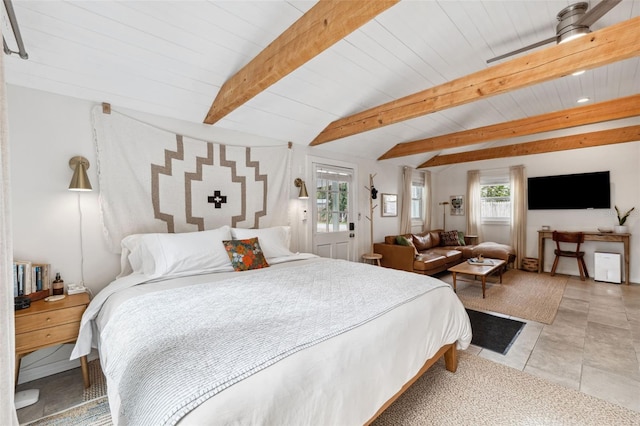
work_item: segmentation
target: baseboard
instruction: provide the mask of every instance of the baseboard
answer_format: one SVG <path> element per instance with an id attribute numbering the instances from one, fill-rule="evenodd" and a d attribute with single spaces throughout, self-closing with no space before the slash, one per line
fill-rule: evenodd
<path id="1" fill-rule="evenodd" d="M 35 365 L 28 368 L 21 368 L 19 375 L 18 384 L 29 382 L 38 379 L 69 370 L 80 367 L 80 359 L 71 360 L 67 359 L 61 359 L 48 363 L 44 363 L 41 365 Z M 97 351 L 93 350 L 88 356 L 88 361 L 99 358 L 98 357 Z"/>

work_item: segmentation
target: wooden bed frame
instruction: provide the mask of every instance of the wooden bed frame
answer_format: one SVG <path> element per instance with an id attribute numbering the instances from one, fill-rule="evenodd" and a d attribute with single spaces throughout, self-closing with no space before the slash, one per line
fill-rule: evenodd
<path id="1" fill-rule="evenodd" d="M 381 407 L 370 420 L 365 423 L 365 425 L 369 425 L 384 411 L 394 402 L 416 381 L 434 364 L 437 362 L 440 357 L 444 356 L 445 364 L 446 369 L 453 373 L 457 370 L 458 358 L 456 343 L 455 343 L 445 345 L 431 358 L 427 360 L 423 366 L 413 378 L 409 380 L 406 384 Z"/>

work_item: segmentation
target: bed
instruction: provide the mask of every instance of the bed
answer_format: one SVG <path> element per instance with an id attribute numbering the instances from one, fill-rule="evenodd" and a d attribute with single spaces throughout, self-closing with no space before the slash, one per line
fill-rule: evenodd
<path id="1" fill-rule="evenodd" d="M 373 420 L 424 371 L 444 354 L 448 370 L 456 371 L 456 349 L 465 349 L 471 341 L 471 327 L 464 308 L 448 284 L 431 277 L 357 263 L 322 258 L 309 254 L 289 252 L 289 227 L 246 230 L 223 227 L 215 230 L 181 234 L 140 234 L 124 238 L 122 274 L 95 296 L 85 313 L 72 359 L 87 354 L 97 346 L 107 385 L 112 418 L 115 424 L 175 424 L 186 425 L 223 424 L 365 424 Z"/>

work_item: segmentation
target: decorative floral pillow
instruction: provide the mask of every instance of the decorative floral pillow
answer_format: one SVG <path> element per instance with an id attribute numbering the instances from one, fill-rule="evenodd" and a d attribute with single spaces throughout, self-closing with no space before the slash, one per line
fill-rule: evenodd
<path id="1" fill-rule="evenodd" d="M 235 271 L 242 271 L 270 267 L 265 258 L 257 237 L 254 238 L 238 240 L 226 240 L 222 242 Z"/>
<path id="2" fill-rule="evenodd" d="M 458 234 L 457 230 L 452 231 L 441 232 L 440 234 L 441 244 L 443 246 L 457 246 L 459 245 Z"/>

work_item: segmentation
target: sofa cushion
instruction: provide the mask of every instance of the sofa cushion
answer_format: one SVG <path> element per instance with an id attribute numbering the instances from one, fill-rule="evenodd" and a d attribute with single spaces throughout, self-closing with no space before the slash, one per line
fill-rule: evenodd
<path id="1" fill-rule="evenodd" d="M 416 248 L 419 252 L 430 249 L 432 247 L 437 246 L 432 239 L 431 233 L 426 233 L 425 235 L 415 234 L 412 235 L 412 240 Z"/>
<path id="2" fill-rule="evenodd" d="M 418 255 L 418 251 L 415 246 L 412 240 L 412 238 L 408 238 L 403 235 L 398 235 L 396 238 L 396 243 L 400 245 L 413 247 L 414 251 L 414 255 Z"/>
<path id="3" fill-rule="evenodd" d="M 431 242 L 430 238 L 428 234 L 425 236 L 426 235 L 413 234 L 412 236 L 412 240 L 416 249 L 420 252 L 428 249 L 431 248 Z"/>
<path id="4" fill-rule="evenodd" d="M 393 245 L 398 243 L 397 239 L 398 235 L 387 235 L 386 237 L 385 235 L 384 243 Z M 412 240 L 412 234 L 403 234 L 401 235 L 410 240 Z"/>
<path id="5" fill-rule="evenodd" d="M 428 234 L 430 235 L 432 244 L 432 247 L 436 247 L 441 245 L 440 232 L 439 230 L 434 230 L 436 231 L 429 231 Z"/>
<path id="6" fill-rule="evenodd" d="M 445 246 L 455 246 L 460 245 L 459 242 L 458 237 L 458 233 L 457 229 L 452 231 L 446 231 L 440 232 L 440 245 Z"/>
<path id="7" fill-rule="evenodd" d="M 464 237 L 464 233 L 461 231 L 457 231 L 458 235 L 458 241 L 460 246 L 465 246 L 466 244 Z"/>
<path id="8" fill-rule="evenodd" d="M 515 257 L 515 251 L 512 246 L 493 242 L 482 242 L 474 247 L 472 251 L 473 253 L 473 258 L 481 254 L 486 258 L 502 259 L 509 263 L 512 257 Z"/>
<path id="9" fill-rule="evenodd" d="M 422 272 L 423 271 L 427 271 L 444 266 L 448 263 L 446 257 L 436 254 L 432 252 L 421 254 L 421 260 L 416 259 L 414 262 L 414 270 Z"/>
<path id="10" fill-rule="evenodd" d="M 456 249 L 440 248 L 433 248 L 428 252 L 445 257 L 447 263 L 456 262 L 462 259 L 462 252 Z"/>
<path id="11" fill-rule="evenodd" d="M 455 248 L 462 253 L 463 260 L 464 259 L 468 259 L 474 257 L 473 250 L 476 247 L 472 245 L 466 245 L 468 246 L 460 247 Z"/>

